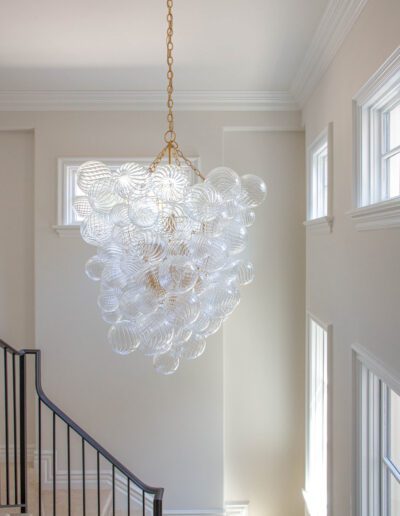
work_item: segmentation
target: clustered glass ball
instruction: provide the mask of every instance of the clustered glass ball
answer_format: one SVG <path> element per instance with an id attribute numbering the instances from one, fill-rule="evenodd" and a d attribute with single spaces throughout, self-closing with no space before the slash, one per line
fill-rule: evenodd
<path id="1" fill-rule="evenodd" d="M 80 230 L 84 241 L 97 247 L 97 253 L 86 262 L 86 273 L 89 278 L 100 283 L 98 302 L 104 321 L 110 324 L 108 339 L 114 351 L 123 355 L 139 350 L 153 358 L 154 367 L 159 373 L 170 374 L 176 371 L 182 359 L 195 359 L 204 353 L 207 338 L 217 332 L 226 318 L 233 312 L 240 300 L 239 286 L 250 284 L 254 276 L 252 263 L 239 257 L 247 245 L 248 229 L 255 221 L 254 209 L 263 202 L 266 196 L 266 184 L 256 175 L 246 175 L 241 178 L 232 170 L 223 166 L 212 170 L 203 183 L 195 182 L 186 169 L 173 165 L 161 165 L 153 172 L 135 163 L 126 163 L 114 172 L 103 163 L 91 161 L 83 164 L 78 171 L 78 185 L 84 194 L 74 198 L 74 208 L 82 220 Z"/>

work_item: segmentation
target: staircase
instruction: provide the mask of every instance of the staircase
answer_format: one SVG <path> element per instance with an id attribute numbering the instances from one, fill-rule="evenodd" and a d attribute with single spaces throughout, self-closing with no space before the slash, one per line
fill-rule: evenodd
<path id="1" fill-rule="evenodd" d="M 0 339 L 0 514 L 28 513 L 35 516 L 65 515 L 70 516 L 162 516 L 163 489 L 146 485 L 48 399 L 41 386 L 41 355 L 39 350 L 17 350 Z M 33 366 L 35 387 L 28 389 L 27 368 Z M 35 444 L 28 446 L 28 435 L 33 433 Z M 33 414 L 29 411 L 30 419 L 28 420 L 27 405 L 33 403 Z"/>

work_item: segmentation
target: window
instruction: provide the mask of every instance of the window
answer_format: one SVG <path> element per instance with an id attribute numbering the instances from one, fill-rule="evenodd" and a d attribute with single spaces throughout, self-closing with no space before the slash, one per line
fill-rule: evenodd
<path id="1" fill-rule="evenodd" d="M 357 445 L 358 458 L 357 463 L 358 509 L 357 514 L 364 516 L 400 516 L 400 384 L 372 357 L 364 350 L 356 350 L 357 412 Z"/>
<path id="2" fill-rule="evenodd" d="M 80 221 L 73 207 L 73 200 L 76 195 L 82 194 L 77 184 L 77 171 L 80 165 L 89 160 L 101 161 L 108 165 L 111 170 L 116 170 L 123 164 L 127 162 L 132 161 L 139 163 L 146 167 L 152 162 L 152 158 L 60 158 L 58 161 L 58 206 L 57 225 L 53 228 L 62 236 L 71 236 L 79 233 L 79 227 Z M 199 158 L 190 158 L 197 168 L 200 167 Z M 196 177 L 189 167 L 185 167 L 195 182 Z"/>
<path id="3" fill-rule="evenodd" d="M 317 227 L 324 227 L 330 231 L 332 223 L 331 210 L 331 201 L 330 197 L 331 191 L 330 187 L 332 170 L 332 123 L 327 127 L 308 149 L 307 166 L 308 172 L 307 205 L 307 221 L 305 225 L 312 228 Z"/>
<path id="4" fill-rule="evenodd" d="M 307 375 L 306 404 L 306 419 L 307 423 L 306 434 L 306 483 L 304 495 L 309 516 L 326 516 L 328 512 L 328 426 L 329 422 L 328 397 L 328 364 L 330 328 L 322 325 L 309 315 L 307 327 Z"/>
<path id="5" fill-rule="evenodd" d="M 400 225 L 400 47 L 394 53 L 364 86 L 356 96 L 353 103 L 354 114 L 355 168 L 355 188 L 354 205 L 355 209 L 351 214 L 359 224 L 359 229 L 377 229 L 381 227 L 391 227 Z"/>

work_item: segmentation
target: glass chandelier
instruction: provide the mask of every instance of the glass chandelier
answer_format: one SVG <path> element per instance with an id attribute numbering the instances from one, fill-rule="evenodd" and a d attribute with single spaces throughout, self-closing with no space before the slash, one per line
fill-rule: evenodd
<path id="1" fill-rule="evenodd" d="M 123 355 L 139 350 L 152 357 L 154 366 L 159 373 L 168 374 L 174 373 L 183 359 L 194 359 L 202 355 L 206 346 L 206 339 L 217 332 L 226 318 L 234 311 L 240 300 L 240 286 L 249 284 L 254 278 L 253 263 L 239 257 L 247 245 L 248 229 L 255 221 L 254 209 L 262 203 L 266 196 L 266 184 L 256 175 L 240 176 L 228 167 L 217 167 L 204 177 L 191 161 L 184 156 L 177 142 L 174 127 L 173 100 L 173 16 L 172 12 L 173 0 L 167 0 L 167 45 L 168 85 L 167 89 L 168 129 L 164 135 L 165 145 L 148 169 L 136 163 L 126 163 L 115 172 L 101 162 L 87 161 L 78 170 L 78 185 L 84 194 L 74 198 L 74 208 L 82 220 L 80 229 L 83 240 L 97 248 L 97 252 L 86 264 L 86 273 L 89 278 L 100 283 L 98 303 L 104 321 L 110 324 L 108 339 L 114 351 Z"/>

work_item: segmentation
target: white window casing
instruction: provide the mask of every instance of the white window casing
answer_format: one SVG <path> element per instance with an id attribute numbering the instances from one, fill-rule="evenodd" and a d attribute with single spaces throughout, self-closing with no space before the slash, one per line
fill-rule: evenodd
<path id="1" fill-rule="evenodd" d="M 353 139 L 354 143 L 353 176 L 353 207 L 349 214 L 353 219 L 358 230 L 366 230 L 392 228 L 400 227 L 400 46 L 393 53 L 374 75 L 370 78 L 353 99 Z"/>
<path id="2" fill-rule="evenodd" d="M 303 223 L 308 229 L 319 232 L 331 232 L 333 223 L 332 210 L 333 161 L 333 124 L 330 122 L 324 130 L 307 149 L 307 220 Z"/>
<path id="3" fill-rule="evenodd" d="M 370 353 L 360 346 L 353 346 L 354 398 L 353 403 L 354 425 L 354 488 L 355 516 L 395 516 L 400 513 L 400 453 L 400 435 L 398 431 L 400 424 L 400 381 L 377 359 Z M 390 449 L 395 445 L 395 458 Z"/>
<path id="4" fill-rule="evenodd" d="M 306 391 L 306 481 L 303 493 L 306 505 L 306 513 L 310 516 L 329 516 L 331 512 L 331 491 L 330 487 L 331 477 L 331 429 L 331 404 L 330 381 L 332 326 L 320 322 L 312 314 L 307 314 Z"/>

